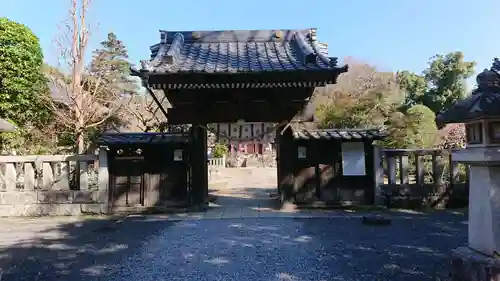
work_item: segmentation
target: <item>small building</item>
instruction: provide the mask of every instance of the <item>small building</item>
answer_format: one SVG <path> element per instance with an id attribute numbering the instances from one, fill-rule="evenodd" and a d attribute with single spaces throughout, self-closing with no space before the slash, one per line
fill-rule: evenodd
<path id="1" fill-rule="evenodd" d="M 374 204 L 374 188 L 375 184 L 374 163 L 374 141 L 383 138 L 383 134 L 378 130 L 352 129 L 335 129 L 309 130 L 293 126 L 280 136 L 282 145 L 287 147 L 281 150 L 289 153 L 278 154 L 278 158 L 281 165 L 278 169 L 278 176 L 281 196 L 289 198 L 285 201 L 292 201 L 297 204 L 306 203 L 310 204 L 316 201 L 328 204 L 348 205 L 352 204 L 361 205 Z"/>
<path id="2" fill-rule="evenodd" d="M 190 191 L 191 181 L 189 157 L 190 142 L 188 133 L 109 133 L 101 135 L 97 142 L 108 150 L 109 192 L 110 206 L 115 210 L 136 208 L 139 210 L 149 208 L 176 207 L 184 207 L 190 204 Z"/>

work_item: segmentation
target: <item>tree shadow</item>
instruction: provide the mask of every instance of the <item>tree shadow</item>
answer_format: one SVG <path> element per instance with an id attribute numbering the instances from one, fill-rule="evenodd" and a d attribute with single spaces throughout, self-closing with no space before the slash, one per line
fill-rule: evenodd
<path id="1" fill-rule="evenodd" d="M 48 221 L 58 218 L 26 219 L 5 219 L 4 225 L 12 229 L 11 233 L 36 230 L 32 237 L 0 247 L 0 263 L 4 280 L 51 280 L 159 280 L 198 280 L 202 275 L 211 280 L 233 280 L 254 277 L 258 280 L 315 280 L 320 277 L 327 280 L 436 280 L 436 276 L 445 276 L 448 269 L 449 255 L 452 249 L 466 243 L 467 237 L 466 216 L 449 212 L 418 213 L 396 212 L 385 213 L 393 222 L 388 226 L 366 226 L 361 223 L 362 212 L 336 212 L 334 216 L 315 218 L 302 218 L 286 219 L 277 217 L 209 220 L 188 219 L 181 221 L 174 221 L 163 215 L 93 218 L 81 221 L 67 221 L 43 225 Z"/>
<path id="2" fill-rule="evenodd" d="M 5 219 L 4 225 L 8 223 L 16 224 L 16 226 L 11 226 L 12 232 L 30 232 L 30 238 L 24 239 L 12 244 L 4 242 L 5 246 L 0 246 L 0 266 L 3 280 L 29 280 L 33 281 L 52 280 L 95 280 L 116 269 L 115 264 L 135 252 L 142 244 L 159 231 L 165 229 L 176 221 L 170 221 L 159 224 L 154 221 L 143 218 L 122 222 L 118 217 L 94 218 L 70 222 L 66 219 L 56 218 L 30 219 L 13 218 Z M 63 223 L 49 222 L 49 220 L 63 220 Z M 4 241 L 6 233 L 0 233 Z M 47 227 L 43 226 L 44 222 L 49 223 Z"/>
<path id="3" fill-rule="evenodd" d="M 362 225 L 359 215 L 353 213 L 343 218 L 335 218 L 330 221 L 332 226 L 328 232 L 319 231 L 320 227 L 312 220 L 304 220 L 304 228 L 319 234 L 319 239 L 326 242 L 330 249 L 335 249 L 329 259 L 333 267 L 346 272 L 339 275 L 330 280 L 442 280 L 448 276 L 451 250 L 467 243 L 467 217 L 462 214 L 443 211 L 443 212 L 420 213 L 414 212 L 392 212 L 384 213 L 385 217 L 391 219 L 391 224 L 387 226 L 372 226 Z M 369 275 L 372 279 L 367 278 Z"/>
<path id="4" fill-rule="evenodd" d="M 440 280 L 447 275 L 450 250 L 459 246 L 466 241 L 464 217 L 447 213 L 417 214 L 393 213 L 391 217 L 393 221 L 390 226 L 376 227 L 363 225 L 356 215 L 344 213 L 344 215 L 330 218 L 288 219 L 276 218 L 233 220 L 187 220 L 177 223 L 170 228 L 167 235 L 159 237 L 141 253 L 125 261 L 113 280 L 156 280 L 160 277 L 166 280 L 198 280 L 202 276 L 208 280 L 368 280 Z M 145 266 L 138 271 L 136 265 Z"/>

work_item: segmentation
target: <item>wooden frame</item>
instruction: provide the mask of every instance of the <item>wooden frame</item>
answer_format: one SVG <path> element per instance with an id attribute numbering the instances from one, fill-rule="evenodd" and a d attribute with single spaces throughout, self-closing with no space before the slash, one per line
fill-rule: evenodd
<path id="1" fill-rule="evenodd" d="M 488 132 L 489 142 L 493 144 L 500 144 L 500 120 L 496 121 L 494 121 L 488 122 L 488 127 L 487 125 Z M 498 135 L 495 134 L 495 127 L 498 131 Z"/>
<path id="2" fill-rule="evenodd" d="M 469 123 L 465 125 L 466 129 L 466 134 L 467 144 L 482 144 L 483 142 L 483 126 L 482 122 L 475 122 L 473 123 Z"/>

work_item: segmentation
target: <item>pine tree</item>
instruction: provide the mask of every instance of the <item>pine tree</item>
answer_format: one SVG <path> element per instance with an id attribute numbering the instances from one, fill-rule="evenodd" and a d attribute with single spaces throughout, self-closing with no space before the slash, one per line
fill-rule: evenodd
<path id="1" fill-rule="evenodd" d="M 106 85 L 103 89 L 109 91 L 111 88 L 113 93 L 122 95 L 133 94 L 138 91 L 138 85 L 132 78 L 129 71 L 131 64 L 128 60 L 128 53 L 126 47 L 122 41 L 117 39 L 117 36 L 113 33 L 108 33 L 107 40 L 100 42 L 101 48 L 93 51 L 93 59 L 90 68 L 89 74 Z"/>

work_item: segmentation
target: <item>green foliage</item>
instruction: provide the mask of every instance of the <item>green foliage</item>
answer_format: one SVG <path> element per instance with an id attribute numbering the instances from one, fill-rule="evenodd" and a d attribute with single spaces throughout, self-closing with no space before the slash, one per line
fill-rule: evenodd
<path id="1" fill-rule="evenodd" d="M 104 85 L 103 91 L 110 90 L 119 94 L 135 94 L 138 90 L 138 86 L 132 79 L 130 75 L 130 70 L 131 64 L 128 60 L 128 55 L 127 48 L 121 40 L 118 40 L 114 33 L 108 33 L 107 40 L 100 42 L 101 48 L 94 51 L 92 60 L 89 71 L 89 76 L 97 80 Z"/>
<path id="2" fill-rule="evenodd" d="M 0 133 L 0 142 L 2 145 L 1 150 L 10 153 L 15 151 L 17 155 L 38 154 L 48 154 L 53 153 L 55 146 L 53 139 L 52 128 L 48 127 L 44 129 L 40 128 L 29 127 L 27 128 L 20 128 L 14 132 L 8 133 Z"/>
<path id="3" fill-rule="evenodd" d="M 329 88 L 322 95 L 322 101 L 319 105 L 316 114 L 318 118 L 317 126 L 321 128 L 381 128 L 386 130 L 388 134 L 385 140 L 380 142 L 382 146 L 394 148 L 430 148 L 436 143 L 437 131 L 434 112 L 426 106 L 414 101 L 426 94 L 427 85 L 423 77 L 406 71 L 399 72 L 396 77 L 399 84 L 393 87 L 391 76 L 385 73 L 377 73 L 374 67 L 357 64 L 353 72 L 345 74 L 343 80 L 339 79 L 339 84 Z M 407 93 L 411 90 L 412 96 L 406 96 L 406 100 L 402 98 L 400 87 L 405 88 Z"/>
<path id="4" fill-rule="evenodd" d="M 453 104 L 454 102 L 463 98 L 467 95 L 467 89 L 466 80 L 471 77 L 474 73 L 475 62 L 464 61 L 464 55 L 460 52 L 453 52 L 445 55 L 437 55 L 431 58 L 428 68 L 424 70 L 422 75 L 418 75 L 407 71 L 398 72 L 398 81 L 401 87 L 406 93 L 406 99 L 405 106 L 408 108 L 416 104 L 421 104 L 426 106 L 436 113 Z"/>
<path id="5" fill-rule="evenodd" d="M 212 150 L 212 154 L 214 158 L 221 158 L 226 155 L 227 155 L 228 151 L 228 149 L 226 145 L 218 143 L 216 143 L 213 148 Z"/>
<path id="6" fill-rule="evenodd" d="M 318 105 L 316 115 L 319 118 L 318 127 L 323 128 L 364 128 L 383 127 L 391 113 L 401 104 L 402 100 L 401 92 L 396 83 L 394 73 L 378 72 L 376 68 L 370 65 L 350 59 L 349 63 L 350 67 L 348 72 L 340 76 L 337 84 L 325 88 L 317 91 L 313 97 L 313 101 Z"/>
<path id="7" fill-rule="evenodd" d="M 407 113 L 399 112 L 394 112 L 388 121 L 388 137 L 382 142 L 385 147 L 396 148 L 429 148 L 433 146 L 436 140 L 438 132 L 435 122 L 435 114 L 428 108 L 422 105 L 416 105 L 408 109 Z"/>
<path id="8" fill-rule="evenodd" d="M 46 81 L 42 72 L 43 56 L 39 40 L 28 27 L 5 18 L 0 18 L 0 117 L 10 119 L 20 126 L 29 123 L 35 124 L 47 122 L 50 117 L 50 112 L 43 104 L 39 96 L 47 93 Z"/>
<path id="9" fill-rule="evenodd" d="M 432 58 L 429 68 L 424 71 L 424 75 L 425 79 L 430 86 L 429 90 L 424 97 L 423 103 L 435 112 L 448 107 L 456 101 L 465 97 L 467 93 L 466 80 L 474 74 L 475 62 L 468 62 L 464 61 L 464 55 L 460 52 L 454 52 L 444 55 L 437 55 Z"/>
<path id="10" fill-rule="evenodd" d="M 422 98 L 428 90 L 428 86 L 426 81 L 424 77 L 408 71 L 401 71 L 397 73 L 397 78 L 399 86 L 404 90 L 406 94 L 404 104 L 404 110 L 406 110 L 410 107 L 418 103 Z"/>
<path id="11" fill-rule="evenodd" d="M 318 125 L 321 128 L 356 128 L 377 127 L 384 123 L 387 115 L 391 110 L 392 106 L 385 101 L 383 93 L 373 93 L 368 95 L 364 95 L 356 99 L 356 98 L 349 96 L 345 96 L 334 101 L 328 104 L 320 105 L 317 112 L 321 120 Z"/>
<path id="12" fill-rule="evenodd" d="M 411 130 L 413 141 L 413 148 L 428 148 L 432 147 L 436 140 L 437 134 L 437 127 L 435 121 L 435 115 L 433 111 L 427 107 L 423 105 L 415 105 L 408 110 L 407 114 L 411 122 L 409 127 Z"/>

